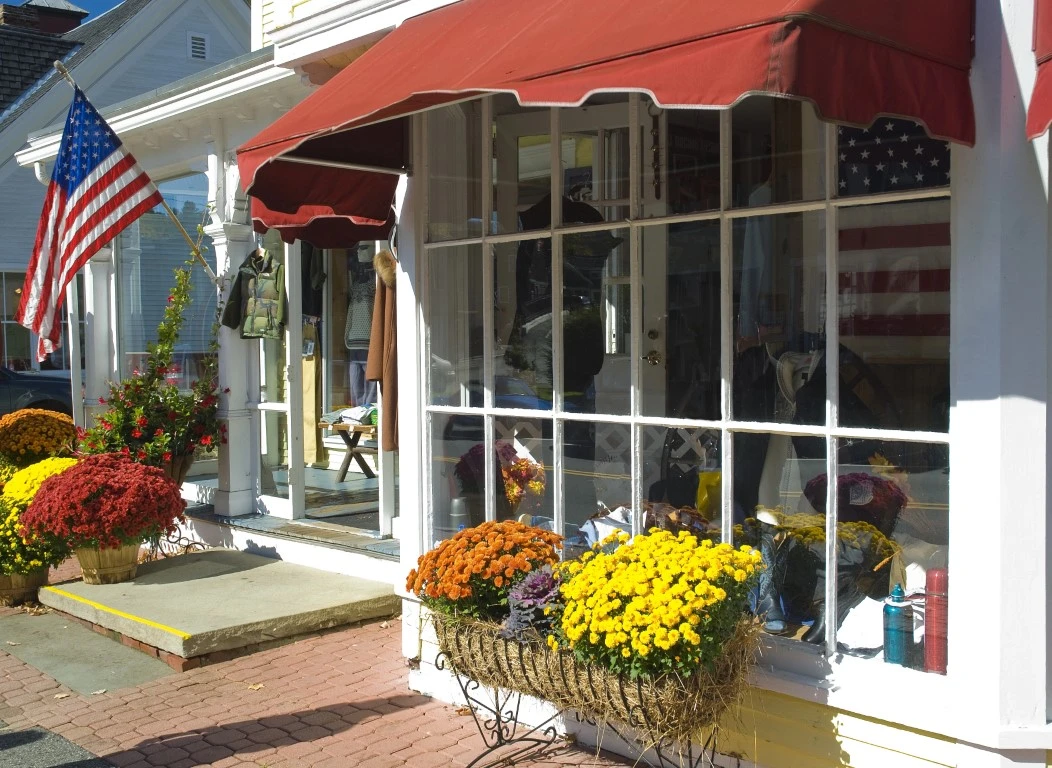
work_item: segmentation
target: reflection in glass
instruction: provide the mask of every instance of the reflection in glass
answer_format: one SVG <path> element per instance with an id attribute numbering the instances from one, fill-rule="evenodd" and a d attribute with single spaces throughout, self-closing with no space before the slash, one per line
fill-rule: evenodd
<path id="1" fill-rule="evenodd" d="M 734 278 L 734 418 L 741 420 L 807 424 L 824 424 L 826 395 L 824 358 L 825 298 L 825 218 L 822 212 L 750 217 L 733 222 Z"/>
<path id="2" fill-rule="evenodd" d="M 630 362 L 625 331 L 630 325 L 631 314 L 627 291 L 630 271 L 629 252 L 629 230 L 618 230 L 567 235 L 563 240 L 563 357 L 564 409 L 576 413 L 593 413 L 599 410 L 610 413 L 628 413 L 630 393 Z"/>
<path id="3" fill-rule="evenodd" d="M 867 129 L 838 126 L 837 131 L 838 180 L 836 194 L 841 197 L 892 192 L 902 192 L 950 185 L 950 143 L 928 137 L 924 127 L 910 120 L 891 118 L 880 118 Z"/>
<path id="4" fill-rule="evenodd" d="M 619 221 L 627 218 L 629 211 L 629 161 L 628 104 L 624 98 L 604 95 L 591 98 L 584 109 L 565 109 L 561 111 L 563 130 L 560 149 L 562 162 L 564 195 L 569 200 L 587 203 L 602 214 L 602 220 Z M 589 127 L 578 128 L 583 120 Z M 592 126 L 602 124 L 602 128 Z"/>
<path id="5" fill-rule="evenodd" d="M 645 499 L 643 529 L 656 527 L 674 531 L 687 530 L 714 540 L 720 540 L 722 477 L 719 431 L 673 427 L 645 426 L 640 431 L 642 470 L 641 480 Z"/>
<path id="6" fill-rule="evenodd" d="M 767 567 L 761 577 L 755 609 L 757 614 L 765 616 L 765 631 L 819 643 L 823 642 L 822 603 L 824 598 L 825 456 L 823 439 L 760 433 L 739 433 L 734 435 L 734 470 L 733 489 L 735 516 L 734 539 L 736 546 L 744 543 L 761 548 Z"/>
<path id="7" fill-rule="evenodd" d="M 840 463 L 837 487 L 839 543 L 837 578 L 838 612 L 838 648 L 854 655 L 877 656 L 884 645 L 882 603 L 897 583 L 902 585 L 913 619 L 912 634 L 903 638 L 903 665 L 929 671 L 945 671 L 946 649 L 945 618 L 945 580 L 948 561 L 948 446 L 940 444 L 908 443 L 885 441 L 841 441 L 839 452 L 854 457 L 853 463 Z M 926 628 L 926 586 L 937 585 L 927 599 L 932 601 L 934 620 Z"/>
<path id="8" fill-rule="evenodd" d="M 135 368 L 141 366 L 148 344 L 156 341 L 157 328 L 162 318 L 173 283 L 173 270 L 184 266 L 187 256 L 186 244 L 164 210 L 158 207 L 139 218 L 120 234 L 117 260 L 120 297 L 118 325 L 121 357 L 120 364 L 122 376 L 130 376 Z M 178 368 L 180 386 L 189 386 L 209 345 L 216 304 L 216 289 L 195 266 L 191 284 L 192 310 L 187 313 L 176 350 L 174 365 Z M 187 231 L 194 232 L 203 221 L 208 202 L 206 174 L 200 173 L 158 183 L 158 188 Z M 213 266 L 215 259 L 210 237 L 205 236 L 202 242 L 202 251 Z M 231 258 L 243 259 L 249 254 L 243 253 Z"/>
<path id="9" fill-rule="evenodd" d="M 554 530 L 553 461 L 552 424 L 550 420 L 498 417 L 494 421 L 496 452 L 502 480 L 495 501 L 496 516 L 498 520 L 517 519 L 527 524 Z"/>
<path id="10" fill-rule="evenodd" d="M 838 295 L 840 338 L 840 425 L 848 426 L 935 431 L 948 431 L 949 410 L 950 256 L 950 202 L 944 199 L 842 209 L 839 216 Z"/>
<path id="11" fill-rule="evenodd" d="M 631 491 L 631 434 L 629 425 L 600 423 L 585 421 L 566 421 L 563 427 L 564 468 L 563 472 L 565 521 L 564 534 L 567 538 L 568 556 L 587 548 L 595 541 L 609 533 L 611 525 L 627 530 L 631 530 L 630 510 L 632 506 Z M 604 509 L 615 510 L 622 505 L 628 508 L 597 527 L 588 520 L 598 511 Z"/>
<path id="12" fill-rule="evenodd" d="M 543 228 L 547 228 L 550 222 L 551 158 L 550 111 L 544 108 L 524 108 L 519 106 L 514 96 L 503 94 L 493 97 L 493 152 L 494 156 L 493 189 L 493 221 L 490 228 L 493 233 L 504 233 Z"/>
<path id="13" fill-rule="evenodd" d="M 437 249 L 429 251 L 429 316 L 428 323 L 430 346 L 430 403 L 444 405 L 483 407 L 483 313 L 482 248 L 479 244 Z"/>
<path id="14" fill-rule="evenodd" d="M 642 414 L 680 418 L 718 419 L 720 415 L 720 224 L 712 221 L 646 227 L 642 241 L 643 299 L 643 330 L 641 355 L 646 359 L 641 368 L 640 394 Z"/>
<path id="15" fill-rule="evenodd" d="M 449 537 L 462 528 L 478 525 L 485 521 L 485 496 L 491 483 L 487 480 L 485 471 L 484 426 L 483 416 L 432 413 L 430 417 L 432 430 L 432 484 L 433 534 L 436 542 Z"/>
<path id="16" fill-rule="evenodd" d="M 282 412 L 264 410 L 259 412 L 261 458 L 260 489 L 261 495 L 289 498 L 288 469 L 288 424 L 287 415 Z"/>
<path id="17" fill-rule="evenodd" d="M 667 214 L 681 214 L 718 209 L 720 205 L 720 187 L 719 112 L 712 110 L 667 110 Z"/>
<path id="18" fill-rule="evenodd" d="M 553 389 L 551 320 L 552 312 L 552 280 L 551 239 L 545 238 L 494 245 L 495 303 L 494 315 L 496 328 L 495 383 L 495 406 L 502 407 L 551 410 Z"/>
<path id="19" fill-rule="evenodd" d="M 824 124 L 819 121 L 811 105 L 800 101 L 767 97 L 749 97 L 732 108 L 732 203 L 734 207 L 754 207 L 772 204 L 822 199 L 825 195 L 824 184 Z"/>
<path id="20" fill-rule="evenodd" d="M 428 167 L 429 177 L 428 200 L 428 234 L 431 242 L 481 236 L 483 229 L 481 215 L 482 196 L 481 191 L 480 145 L 482 137 L 481 114 L 481 101 L 475 100 L 427 111 Z"/>

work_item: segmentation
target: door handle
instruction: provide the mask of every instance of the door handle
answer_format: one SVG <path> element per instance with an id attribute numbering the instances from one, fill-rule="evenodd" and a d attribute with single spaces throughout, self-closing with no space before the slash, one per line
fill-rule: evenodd
<path id="1" fill-rule="evenodd" d="M 662 359 L 661 353 L 655 350 L 651 350 L 645 355 L 640 358 L 653 366 L 657 366 L 661 363 Z"/>

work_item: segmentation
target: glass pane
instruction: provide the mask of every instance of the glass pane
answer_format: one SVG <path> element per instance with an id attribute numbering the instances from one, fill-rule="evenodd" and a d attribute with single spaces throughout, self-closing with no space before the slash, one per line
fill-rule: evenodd
<path id="1" fill-rule="evenodd" d="M 121 374 L 126 377 L 142 364 L 147 344 L 156 340 L 157 327 L 161 320 L 173 282 L 173 270 L 183 266 L 190 254 L 187 244 L 162 208 L 158 207 L 139 218 L 121 233 L 118 263 L 119 317 L 118 326 L 122 349 Z M 208 347 L 212 325 L 215 318 L 216 290 L 198 265 L 192 270 L 192 304 L 187 314 L 176 350 L 175 363 L 181 384 L 188 387 Z M 158 183 L 158 188 L 187 231 L 194 233 L 205 218 L 207 204 L 207 181 L 204 173 Z M 201 251 L 214 269 L 215 261 L 210 238 L 204 237 Z"/>
<path id="2" fill-rule="evenodd" d="M 711 221 L 649 227 L 644 230 L 642 243 L 643 299 L 643 325 L 640 394 L 642 414 L 650 416 L 707 419 L 720 419 L 720 222 Z"/>
<path id="3" fill-rule="evenodd" d="M 630 269 L 629 229 L 568 235 L 563 238 L 563 357 L 564 409 L 575 413 L 628 413 L 630 392 L 630 360 L 623 331 L 630 325 L 631 310 L 627 291 L 618 291 L 621 286 L 628 288 Z"/>
<path id="4" fill-rule="evenodd" d="M 329 282 L 331 300 L 330 313 L 332 327 L 335 332 L 328 335 L 328 354 L 326 358 L 329 387 L 329 400 L 323 409 L 328 411 L 343 407 L 375 403 L 377 399 L 376 383 L 365 381 L 365 365 L 367 360 L 376 278 L 372 263 L 376 245 L 371 241 L 347 248 L 331 249 L 330 254 Z"/>
<path id="5" fill-rule="evenodd" d="M 948 431 L 949 408 L 950 288 L 951 253 L 949 200 L 928 200 L 905 203 L 867 206 L 841 210 L 839 218 L 838 295 L 840 338 L 840 425 L 847 426 L 939 431 Z"/>
<path id="6" fill-rule="evenodd" d="M 647 426 L 641 428 L 642 482 L 645 515 L 643 529 L 657 527 L 674 531 L 689 530 L 712 540 L 720 540 L 722 471 L 719 431 L 711 430 Z"/>
<path id="7" fill-rule="evenodd" d="M 4 329 L 3 365 L 14 370 L 31 370 L 33 360 L 30 342 L 30 331 L 17 323 L 3 323 Z M 83 344 L 83 332 L 82 334 L 82 346 Z"/>
<path id="8" fill-rule="evenodd" d="M 263 495 L 289 498 L 288 462 L 288 422 L 286 413 L 271 411 L 260 411 L 260 440 L 261 452 L 260 493 Z"/>
<path id="9" fill-rule="evenodd" d="M 260 339 L 260 402 L 282 403 L 286 401 L 286 375 L 285 338 L 284 333 L 280 339 Z"/>
<path id="10" fill-rule="evenodd" d="M 745 543 L 761 548 L 767 567 L 761 578 L 755 609 L 758 615 L 765 615 L 765 631 L 820 644 L 824 642 L 822 603 L 824 596 L 824 491 L 817 487 L 826 475 L 825 439 L 764 433 L 738 433 L 733 436 L 734 452 L 733 498 L 735 517 L 734 537 L 736 546 Z"/>
<path id="11" fill-rule="evenodd" d="M 950 151 L 948 142 L 930 138 L 922 126 L 910 120 L 890 118 L 881 118 L 865 130 L 839 125 L 837 141 L 838 165 L 838 186 L 836 192 L 840 197 L 921 189 L 950 185 Z"/>
<path id="12" fill-rule="evenodd" d="M 15 317 L 20 301 L 25 277 L 25 273 L 0 273 L 3 280 L 4 299 L 3 312 L 4 319 L 12 321 Z"/>
<path id="13" fill-rule="evenodd" d="M 597 221 L 619 221 L 627 218 L 629 211 L 629 159 L 628 104 L 625 97 L 602 95 L 590 99 L 583 108 L 561 110 L 561 155 L 565 201 L 563 216 L 564 223 L 583 223 Z"/>
<path id="14" fill-rule="evenodd" d="M 564 467 L 563 471 L 566 549 L 566 557 L 572 557 L 582 552 L 616 528 L 631 531 L 631 434 L 629 425 L 599 423 L 583 421 L 566 421 L 563 428 Z M 597 510 L 610 509 L 613 515 L 606 515 L 604 521 L 598 525 L 591 519 Z"/>
<path id="15" fill-rule="evenodd" d="M 527 419 L 499 417 L 494 420 L 496 454 L 502 477 L 495 502 L 497 520 L 518 519 L 527 524 L 554 530 L 554 510 L 552 474 L 553 464 L 552 422 L 546 419 Z"/>
<path id="16" fill-rule="evenodd" d="M 806 424 L 825 423 L 825 367 L 823 362 L 825 318 L 825 215 L 821 212 L 750 217 L 733 223 L 735 348 L 734 391 L 734 418 L 742 420 Z"/>
<path id="17" fill-rule="evenodd" d="M 665 214 L 681 214 L 720 209 L 720 175 L 719 112 L 712 110 L 667 110 L 667 132 L 666 147 L 667 189 Z M 653 184 L 653 169 L 644 167 L 644 183 Z M 652 147 L 648 155 L 645 141 L 644 152 L 644 166 L 652 165 Z M 653 210 L 655 216 L 660 209 L 648 206 L 647 211 Z"/>
<path id="18" fill-rule="evenodd" d="M 428 199 L 428 233 L 430 241 L 435 241 L 482 236 L 481 148 L 482 142 L 481 101 L 475 100 L 427 111 L 428 165 L 429 180 Z"/>
<path id="19" fill-rule="evenodd" d="M 429 252 L 429 325 L 431 390 L 429 401 L 434 404 L 483 407 L 483 315 L 482 248 L 479 244 L 433 250 Z"/>
<path id="20" fill-rule="evenodd" d="M 767 97 L 749 97 L 732 108 L 732 204 L 736 207 L 751 207 L 824 198 L 824 124 L 819 121 L 811 105 L 800 101 Z"/>
<path id="21" fill-rule="evenodd" d="M 494 245 L 495 284 L 494 288 L 495 304 L 496 389 L 494 404 L 499 407 L 551 410 L 553 389 L 551 320 L 552 314 L 552 281 L 551 240 L 546 238 Z"/>
<path id="22" fill-rule="evenodd" d="M 456 415 L 434 413 L 430 415 L 432 430 L 432 478 L 433 538 L 437 542 L 449 537 L 462 528 L 478 525 L 485 521 L 485 496 L 491 484 L 485 473 L 484 423 L 482 416 Z"/>
<path id="23" fill-rule="evenodd" d="M 545 108 L 521 108 L 512 95 L 498 95 L 493 98 L 493 112 L 494 116 L 493 217 L 491 232 L 502 233 L 549 228 L 551 216 L 551 156 L 550 111 Z"/>
<path id="24" fill-rule="evenodd" d="M 838 649 L 854 655 L 883 657 L 884 661 L 931 672 L 945 672 L 947 647 L 946 626 L 946 582 L 948 559 L 948 445 L 865 440 L 840 442 L 841 461 L 837 486 L 839 545 L 837 576 L 838 616 Z M 894 600 L 895 616 L 884 619 L 884 604 L 896 584 L 902 586 L 904 599 Z"/>

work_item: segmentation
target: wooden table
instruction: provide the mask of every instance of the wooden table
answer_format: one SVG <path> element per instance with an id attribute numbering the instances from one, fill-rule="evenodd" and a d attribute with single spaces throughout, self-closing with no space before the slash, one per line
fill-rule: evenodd
<path id="1" fill-rule="evenodd" d="M 376 454 L 376 448 L 359 446 L 359 442 L 363 437 L 367 440 L 376 440 L 377 426 L 351 423 L 339 423 L 331 424 L 322 422 L 317 425 L 321 428 L 336 432 L 342 439 L 346 447 L 347 451 L 337 475 L 337 482 L 343 482 L 348 471 L 352 458 L 356 461 L 359 467 L 367 478 L 375 478 L 376 474 L 364 459 L 362 454 Z"/>

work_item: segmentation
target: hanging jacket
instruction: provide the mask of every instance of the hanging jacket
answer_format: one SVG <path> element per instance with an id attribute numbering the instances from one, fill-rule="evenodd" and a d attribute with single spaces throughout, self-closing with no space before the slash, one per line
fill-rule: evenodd
<path id="1" fill-rule="evenodd" d="M 224 309 L 221 321 L 224 326 L 231 328 L 239 328 L 241 338 L 261 338 L 282 339 L 286 312 L 286 298 L 284 282 L 284 266 L 268 253 L 257 249 L 252 251 L 239 268 Z"/>
<path id="2" fill-rule="evenodd" d="M 366 380 L 379 382 L 381 397 L 381 446 L 384 451 L 398 450 L 398 389 L 396 315 L 396 294 L 395 289 L 398 265 L 396 258 L 389 250 L 382 250 L 374 256 L 374 266 L 380 282 L 375 291 L 370 340 L 366 371 Z"/>

